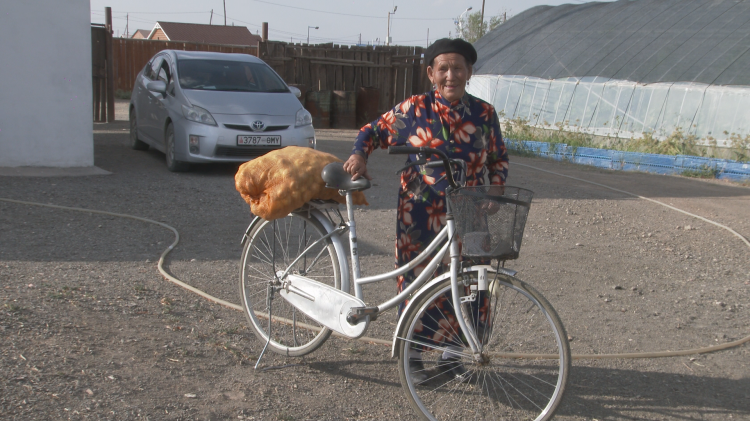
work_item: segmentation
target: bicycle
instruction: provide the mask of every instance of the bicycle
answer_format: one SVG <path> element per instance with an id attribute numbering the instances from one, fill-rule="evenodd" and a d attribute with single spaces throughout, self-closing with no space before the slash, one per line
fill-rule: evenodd
<path id="1" fill-rule="evenodd" d="M 399 358 L 399 377 L 412 408 L 425 419 L 551 419 L 561 401 L 570 369 L 570 351 L 567 334 L 555 310 L 538 291 L 515 277 L 516 272 L 503 266 L 506 260 L 517 258 L 533 192 L 510 186 L 464 187 L 465 162 L 450 160 L 443 152 L 427 147 L 389 147 L 389 154 L 417 154 L 418 160 L 411 165 L 444 166 L 448 183 L 446 224 L 426 249 L 408 264 L 386 273 L 362 278 L 360 271 L 352 193 L 371 187 L 364 177 L 353 182 L 340 163 L 327 165 L 322 175 L 328 187 L 337 188 L 346 198 L 347 217 L 345 221 L 337 203 L 313 201 L 281 219 L 269 221 L 256 217 L 244 234 L 240 284 L 242 305 L 257 337 L 266 343 L 255 367 L 268 349 L 286 356 L 302 356 L 320 348 L 334 330 L 350 338 L 359 338 L 379 314 L 409 299 L 395 329 L 391 355 Z M 376 306 L 366 306 L 361 285 L 394 278 L 426 260 L 431 254 L 435 254 L 415 281 L 394 297 Z M 428 281 L 446 254 L 450 254 L 450 271 Z M 352 281 L 349 276 L 348 258 L 340 237 L 349 232 Z M 486 263 L 489 258 L 497 259 L 496 267 Z M 433 317 L 437 306 L 442 319 Z M 428 161 L 435 154 L 441 159 Z M 353 284 L 354 294 L 348 293 Z"/>

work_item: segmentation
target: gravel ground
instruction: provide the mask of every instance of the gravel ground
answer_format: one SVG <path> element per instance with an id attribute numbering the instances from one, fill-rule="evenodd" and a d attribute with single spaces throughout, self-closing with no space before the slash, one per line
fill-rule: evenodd
<path id="1" fill-rule="evenodd" d="M 9 420 L 107 419 L 130 420 L 213 420 L 236 419 L 277 420 L 414 419 L 398 380 L 397 367 L 386 346 L 333 338 L 312 355 L 297 359 L 267 354 L 260 371 L 252 368 L 263 345 L 254 337 L 241 313 L 211 303 L 164 280 L 155 268 L 159 255 L 174 240 L 170 231 L 138 221 L 95 214 L 0 202 L 0 377 L 0 413 Z M 593 185 L 537 170 L 541 169 L 593 181 L 661 201 L 732 227 L 750 238 L 750 189 L 738 185 L 635 173 L 613 172 L 538 159 L 512 157 L 510 184 L 536 191 L 521 257 L 507 265 L 542 292 L 557 309 L 570 335 L 573 354 L 591 354 L 677 350 L 725 343 L 750 335 L 750 250 L 727 231 L 653 203 Z M 182 240 L 167 260 L 168 269 L 174 276 L 222 299 L 236 303 L 240 239 L 252 215 L 234 188 L 235 165 L 207 165 L 179 175 L 167 172 L 161 152 L 129 150 L 126 121 L 95 125 L 95 164 L 113 175 L 82 177 L 0 177 L 0 197 L 129 214 L 169 223 L 179 231 Z M 575 360 L 565 399 L 556 420 L 709 420 L 750 419 L 750 348 L 746 345 L 715 353 L 660 359 Z M 367 193 L 371 206 L 357 210 L 365 274 L 392 269 L 398 159 L 377 151 L 369 164 L 377 179 Z M 350 150 L 353 131 L 318 131 L 319 148 L 345 158 Z M 367 336 L 389 339 L 397 318 L 392 311 L 372 324 Z M 393 283 L 368 288 L 366 295 L 373 303 L 394 291 Z M 124 118 L 122 103 L 118 103 L 118 118 Z"/>

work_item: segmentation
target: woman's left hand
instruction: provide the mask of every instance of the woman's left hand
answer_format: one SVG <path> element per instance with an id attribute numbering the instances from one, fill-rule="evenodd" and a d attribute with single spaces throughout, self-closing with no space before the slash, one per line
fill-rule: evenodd
<path id="1" fill-rule="evenodd" d="M 492 215 L 496 213 L 500 210 L 500 204 L 494 201 L 490 200 L 486 200 L 481 203 L 480 208 L 481 209 L 487 213 L 485 214 Z"/>

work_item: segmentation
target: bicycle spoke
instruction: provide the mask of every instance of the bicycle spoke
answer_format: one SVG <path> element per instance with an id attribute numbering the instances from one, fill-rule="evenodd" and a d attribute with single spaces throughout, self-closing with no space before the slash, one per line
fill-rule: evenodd
<path id="1" fill-rule="evenodd" d="M 447 326 L 450 328 L 451 332 L 446 332 L 450 334 L 451 343 L 455 345 L 455 346 L 464 347 L 464 343 L 459 341 L 461 341 L 460 336 L 454 328 L 441 309 L 435 307 Z M 435 323 L 440 328 L 440 324 L 439 320 L 432 316 L 429 312 L 425 311 L 422 317 L 427 317 Z M 433 329 L 428 330 L 436 334 L 439 332 Z M 424 329 L 428 329 L 424 324 L 423 325 Z"/>
<path id="2" fill-rule="evenodd" d="M 305 267 L 304 269 L 306 274 L 310 275 L 309 274 L 311 270 L 319 260 L 324 254 L 326 250 L 325 248 L 322 248 L 310 265 Z"/>
<path id="3" fill-rule="evenodd" d="M 498 378 L 498 382 L 495 381 L 489 373 L 486 375 L 489 376 L 492 384 L 498 384 L 503 391 L 505 395 L 508 402 L 508 406 L 513 410 L 516 408 L 521 411 L 522 408 L 519 402 L 517 402 L 515 398 L 513 398 L 505 387 L 502 383 L 502 379 Z M 515 403 L 515 408 L 514 406 Z"/>
<path id="4" fill-rule="evenodd" d="M 514 378 L 520 382 L 521 383 L 527 386 L 531 391 L 535 392 L 539 395 L 545 396 L 544 395 L 544 394 L 539 391 L 539 390 L 522 379 L 512 374 L 509 375 Z M 541 379 L 539 379 L 534 376 L 530 374 L 528 376 L 539 380 L 543 383 L 546 383 L 553 388 L 556 386 Z"/>

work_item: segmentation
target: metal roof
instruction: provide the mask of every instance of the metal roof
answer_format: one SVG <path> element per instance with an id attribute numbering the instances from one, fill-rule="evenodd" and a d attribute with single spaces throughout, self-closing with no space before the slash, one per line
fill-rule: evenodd
<path id="1" fill-rule="evenodd" d="M 575 77 L 598 76 L 644 83 L 667 82 L 695 82 L 719 85 L 750 85 L 750 0 L 621 0 L 613 2 L 598 2 L 533 7 L 512 18 L 484 36 L 474 44 L 478 52 L 478 60 L 474 67 L 474 74 L 521 75 L 552 79 Z"/>

